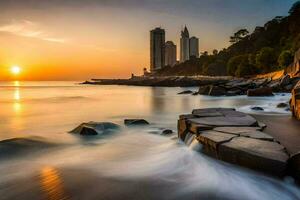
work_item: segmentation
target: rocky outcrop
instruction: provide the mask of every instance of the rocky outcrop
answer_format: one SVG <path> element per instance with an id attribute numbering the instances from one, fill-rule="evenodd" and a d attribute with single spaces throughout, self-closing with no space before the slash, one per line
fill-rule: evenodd
<path id="1" fill-rule="evenodd" d="M 178 137 L 187 144 L 198 142 L 202 146 L 201 151 L 206 154 L 214 158 L 227 162 L 277 176 L 284 176 L 288 174 L 295 174 L 299 175 L 299 170 L 300 166 L 299 161 L 299 155 L 291 158 L 284 146 L 283 146 L 270 135 L 264 132 L 265 125 L 259 122 L 251 116 L 244 113 L 239 112 L 234 109 L 224 108 L 211 108 L 207 109 L 201 109 L 193 110 L 192 114 L 180 115 L 178 122 Z"/>
<path id="2" fill-rule="evenodd" d="M 141 119 L 125 119 L 124 122 L 125 125 L 128 126 L 136 126 L 145 125 L 149 125 L 149 122 L 145 121 L 147 120 Z"/>
<path id="3" fill-rule="evenodd" d="M 70 133 L 82 135 L 100 135 L 104 134 L 120 129 L 120 126 L 116 124 L 109 122 L 90 122 L 86 123 L 83 123 L 74 129 L 70 131 Z"/>
<path id="4" fill-rule="evenodd" d="M 294 117 L 300 120 L 300 82 L 298 82 L 298 83 L 295 87 L 292 92 L 292 97 L 290 103 L 291 110 L 293 114 Z"/>

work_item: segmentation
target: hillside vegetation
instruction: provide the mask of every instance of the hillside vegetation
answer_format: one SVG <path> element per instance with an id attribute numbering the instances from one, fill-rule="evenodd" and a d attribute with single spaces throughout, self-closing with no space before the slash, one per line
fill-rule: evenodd
<path id="1" fill-rule="evenodd" d="M 262 73 L 266 73 L 278 70 L 283 69 L 293 62 L 293 55 L 300 47 L 300 1 L 297 1 L 290 10 L 288 16 L 278 16 L 267 22 L 264 26 L 258 27 L 251 33 L 246 29 L 242 29 L 238 31 L 232 36 L 230 38 L 231 46 L 220 51 L 214 50 L 212 56 L 205 52 L 198 58 L 192 58 L 188 61 L 179 64 L 172 67 L 167 66 L 156 73 L 156 75 L 166 76 L 175 75 L 209 75 L 213 76 L 224 75 L 229 75 L 241 77 L 251 75 Z"/>

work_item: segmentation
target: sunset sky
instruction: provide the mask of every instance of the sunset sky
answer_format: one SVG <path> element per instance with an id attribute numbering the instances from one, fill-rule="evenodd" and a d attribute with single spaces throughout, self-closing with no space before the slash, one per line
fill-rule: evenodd
<path id="1" fill-rule="evenodd" d="M 131 73 L 142 74 L 142 67 L 149 67 L 149 33 L 150 29 L 160 26 L 166 30 L 166 39 L 174 41 L 179 46 L 179 37 L 181 27 L 186 24 L 191 34 L 200 38 L 200 51 L 216 49 L 221 49 L 229 45 L 228 39 L 231 34 L 240 28 L 247 28 L 251 30 L 258 25 L 262 25 L 268 20 L 280 15 L 287 15 L 289 9 L 296 0 L 48 0 L 6 0 L 0 2 L 0 80 L 85 80 L 91 78 L 124 78 L 129 77 Z M 11 66 L 20 66 L 22 72 L 18 75 L 14 75 L 10 72 Z"/>

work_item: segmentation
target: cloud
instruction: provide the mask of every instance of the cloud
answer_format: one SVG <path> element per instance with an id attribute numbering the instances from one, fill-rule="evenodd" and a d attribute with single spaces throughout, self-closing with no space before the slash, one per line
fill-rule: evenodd
<path id="1" fill-rule="evenodd" d="M 41 29 L 37 23 L 27 20 L 21 20 L 19 21 L 13 20 L 11 23 L 0 26 L 0 32 L 3 32 L 13 34 L 19 36 L 25 37 L 38 39 L 51 42 L 61 43 L 65 43 L 66 41 L 66 39 L 62 38 L 56 38 L 49 35 L 49 33 L 45 32 L 42 30 Z"/>

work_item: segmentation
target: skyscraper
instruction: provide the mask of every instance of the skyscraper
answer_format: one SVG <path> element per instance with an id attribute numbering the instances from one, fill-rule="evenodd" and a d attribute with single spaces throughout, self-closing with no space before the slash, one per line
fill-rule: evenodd
<path id="1" fill-rule="evenodd" d="M 150 71 L 153 72 L 164 67 L 165 63 L 165 30 L 160 28 L 156 28 L 156 29 L 150 31 Z"/>
<path id="2" fill-rule="evenodd" d="M 184 61 L 189 60 L 190 56 L 189 55 L 189 32 L 186 26 L 185 27 L 183 31 L 181 31 L 180 48 L 180 61 L 182 62 L 186 62 Z"/>
<path id="3" fill-rule="evenodd" d="M 175 44 L 171 41 L 167 41 L 165 44 L 165 66 L 174 66 L 176 64 L 177 60 L 177 48 Z"/>
<path id="4" fill-rule="evenodd" d="M 189 55 L 190 57 L 194 57 L 198 58 L 199 56 L 199 39 L 196 37 L 191 37 L 189 40 Z"/>

